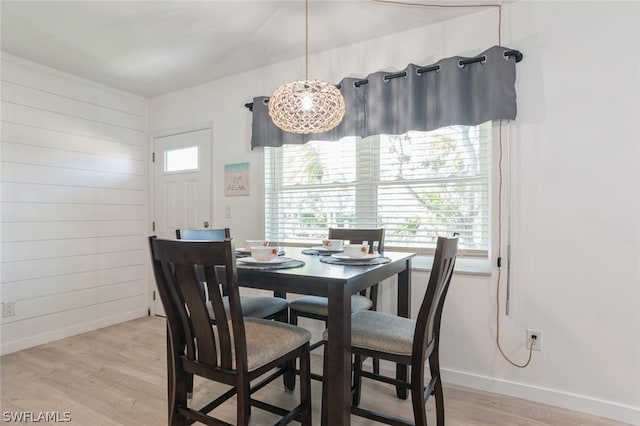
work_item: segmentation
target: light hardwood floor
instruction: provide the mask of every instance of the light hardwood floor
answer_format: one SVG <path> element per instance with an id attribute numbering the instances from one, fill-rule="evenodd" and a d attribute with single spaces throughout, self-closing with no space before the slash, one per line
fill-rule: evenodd
<path id="1" fill-rule="evenodd" d="M 146 317 L 0 357 L 1 412 L 69 412 L 74 425 L 123 425 L 142 426 L 167 424 L 165 344 L 165 320 L 158 317 Z M 522 400 L 456 386 L 445 386 L 446 424 L 451 426 L 462 425 L 532 426 L 539 425 L 570 426 L 585 425 L 614 426 L 622 423 Z M 383 406 L 393 414 L 411 418 L 410 402 L 396 399 L 394 388 L 364 380 L 362 406 Z M 296 404 L 297 393 L 284 392 L 281 381 L 276 381 L 258 393 L 256 397 L 282 404 Z M 314 424 L 319 424 L 321 385 L 313 380 L 312 391 L 314 398 Z M 274 422 L 272 415 L 253 409 L 251 425 L 268 425 Z M 222 389 L 201 381 L 195 381 L 194 400 L 196 404 L 203 393 Z M 228 422 L 233 423 L 235 406 L 231 403 L 221 409 Z M 353 416 L 352 421 L 353 426 L 372 425 L 370 421 Z M 431 423 L 435 424 L 432 400 L 427 404 Z M 317 371 L 321 366 L 319 357 L 315 357 L 312 368 Z"/>

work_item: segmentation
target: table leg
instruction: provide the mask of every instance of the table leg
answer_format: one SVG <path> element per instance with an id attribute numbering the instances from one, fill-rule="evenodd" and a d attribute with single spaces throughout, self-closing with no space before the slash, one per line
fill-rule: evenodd
<path id="1" fill-rule="evenodd" d="M 398 274 L 398 283 L 397 312 L 398 316 L 409 318 L 411 313 L 411 259 L 406 260 L 406 269 Z M 396 364 L 396 379 L 403 381 L 407 380 L 407 365 Z M 403 399 L 407 399 L 407 388 L 402 386 L 396 386 L 396 393 L 398 398 Z"/>
<path id="2" fill-rule="evenodd" d="M 327 388 L 327 410 L 323 410 L 328 414 L 325 424 L 333 426 L 350 425 L 351 383 L 351 355 L 350 351 L 351 333 L 351 295 L 342 284 L 330 286 L 328 292 L 328 330 L 329 336 L 327 344 L 327 364 L 328 368 L 324 375 L 324 384 Z"/>

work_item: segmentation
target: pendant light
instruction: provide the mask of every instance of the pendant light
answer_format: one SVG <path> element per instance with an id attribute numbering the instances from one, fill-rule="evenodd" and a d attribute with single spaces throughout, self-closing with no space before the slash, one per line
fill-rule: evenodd
<path id="1" fill-rule="evenodd" d="M 288 82 L 281 85 L 274 91 L 268 102 L 268 112 L 275 125 L 284 131 L 301 134 L 319 133 L 333 129 L 342 121 L 345 111 L 345 104 L 343 96 L 335 86 L 325 81 L 308 78 L 308 0 L 305 0 L 305 79 Z"/>

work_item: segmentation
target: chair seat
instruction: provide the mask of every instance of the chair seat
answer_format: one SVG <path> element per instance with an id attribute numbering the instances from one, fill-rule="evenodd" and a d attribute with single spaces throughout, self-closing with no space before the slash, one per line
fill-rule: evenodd
<path id="1" fill-rule="evenodd" d="M 328 316 L 328 300 L 326 297 L 312 296 L 303 296 L 289 303 L 290 309 L 324 316 Z M 351 313 L 370 309 L 373 305 L 373 302 L 368 298 L 361 295 L 353 295 L 351 299 Z"/>
<path id="2" fill-rule="evenodd" d="M 288 308 L 288 303 L 285 299 L 277 297 L 255 296 L 241 296 L 241 305 L 243 316 L 255 318 L 265 318 Z M 206 304 L 211 319 L 215 319 L 215 317 L 211 302 L 208 300 Z M 229 304 L 228 297 L 224 297 L 223 300 L 225 310 L 228 316 L 229 312 Z"/>
<path id="3" fill-rule="evenodd" d="M 351 345 L 355 347 L 367 349 L 399 355 L 411 355 L 416 324 L 415 320 L 375 311 L 359 311 L 352 315 Z M 327 339 L 327 332 L 325 331 L 322 338 Z"/>
<path id="4" fill-rule="evenodd" d="M 308 330 L 285 323 L 275 321 L 251 318 L 245 318 L 244 322 L 247 346 L 248 371 L 250 372 L 292 351 L 310 341 L 312 335 Z"/>

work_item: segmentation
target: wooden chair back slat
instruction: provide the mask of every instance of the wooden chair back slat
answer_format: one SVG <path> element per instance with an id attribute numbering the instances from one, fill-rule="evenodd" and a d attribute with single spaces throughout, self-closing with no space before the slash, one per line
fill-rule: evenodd
<path id="1" fill-rule="evenodd" d="M 220 241 L 162 240 L 151 236 L 150 243 L 156 280 L 172 335 L 172 340 L 182 347 L 174 348 L 190 361 L 211 366 L 231 370 L 234 362 L 232 346 L 235 345 L 236 369 L 247 365 L 246 344 L 243 319 L 240 303 L 234 245 L 231 239 Z M 209 298 L 217 320 L 215 327 L 211 325 L 209 313 L 200 287 L 202 280 L 201 273 L 207 283 L 213 283 L 209 287 Z M 229 293 L 229 312 L 225 311 L 220 283 L 219 274 L 223 274 Z"/>
<path id="2" fill-rule="evenodd" d="M 428 283 L 426 292 L 421 305 L 416 322 L 416 326 L 413 350 L 414 356 L 422 358 L 426 348 L 437 347 L 437 345 L 443 306 L 452 276 L 457 253 L 458 237 L 451 238 L 439 237 L 438 240 L 433 265 Z"/>

